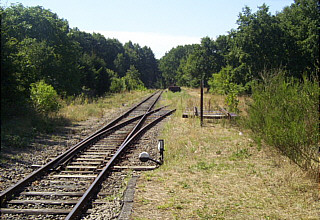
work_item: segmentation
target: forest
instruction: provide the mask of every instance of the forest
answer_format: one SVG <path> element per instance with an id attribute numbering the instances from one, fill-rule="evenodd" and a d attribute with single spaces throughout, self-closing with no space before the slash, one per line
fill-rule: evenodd
<path id="1" fill-rule="evenodd" d="M 269 7 L 264 4 L 254 12 L 248 7 L 244 7 L 237 20 L 237 28 L 215 38 L 207 36 L 203 37 L 200 44 L 181 45 L 171 49 L 158 61 L 150 47 L 129 42 L 122 44 L 119 40 L 107 38 L 99 33 L 87 33 L 75 28 L 70 28 L 68 22 L 49 10 L 42 7 L 25 7 L 21 4 L 0 8 L 1 18 L 1 124 L 8 119 L 30 113 L 25 109 L 31 109 L 46 117 L 49 113 L 58 111 L 60 104 L 59 100 L 70 100 L 78 96 L 93 97 L 102 97 L 107 94 L 133 90 L 143 90 L 151 88 L 165 88 L 171 85 L 191 87 L 199 87 L 201 79 L 209 92 L 226 95 L 226 103 L 231 111 L 237 111 L 238 95 L 251 95 L 253 101 L 249 106 L 248 126 L 271 144 L 283 147 L 282 150 L 292 152 L 291 146 L 304 146 L 299 152 L 291 154 L 293 159 L 302 151 L 310 156 L 310 146 L 318 142 L 317 125 L 318 120 L 317 111 L 319 92 L 317 72 L 319 72 L 319 31 L 320 17 L 318 0 L 295 0 L 294 3 L 274 15 L 269 12 Z"/>
<path id="2" fill-rule="evenodd" d="M 156 60 L 151 48 L 146 46 L 142 47 L 129 41 L 123 45 L 116 39 L 106 38 L 97 32 L 92 34 L 81 31 L 77 28 L 70 28 L 67 20 L 59 18 L 57 14 L 41 7 L 25 7 L 21 4 L 1 9 L 1 91 L 2 115 L 7 114 L 5 110 L 10 109 L 27 104 L 30 99 L 31 85 L 41 81 L 51 86 L 61 98 L 82 94 L 93 96 L 101 96 L 109 92 L 118 92 L 126 90 L 150 88 L 164 88 L 173 84 L 191 87 L 198 87 L 201 79 L 212 92 L 227 94 L 233 91 L 250 93 L 253 80 L 261 79 L 261 74 L 278 69 L 284 71 L 286 76 L 291 76 L 301 80 L 305 76 L 309 77 L 315 74 L 319 67 L 318 26 L 320 22 L 317 1 L 313 0 L 296 0 L 294 4 L 283 9 L 283 11 L 272 16 L 267 5 L 263 5 L 254 13 L 246 6 L 239 15 L 237 22 L 238 27 L 229 31 L 227 35 L 218 36 L 215 40 L 207 36 L 202 38 L 200 44 L 178 46 L 170 50 L 160 60 Z"/>
<path id="3" fill-rule="evenodd" d="M 260 74 L 266 71 L 281 69 L 285 71 L 287 76 L 292 76 L 300 79 L 303 75 L 311 76 L 319 69 L 319 61 L 318 57 L 319 51 L 318 39 L 319 25 L 320 20 L 319 13 L 319 7 L 316 0 L 296 0 L 294 4 L 283 9 L 283 11 L 272 16 L 267 5 L 263 5 L 258 9 L 254 14 L 250 8 L 245 7 L 238 17 L 237 23 L 238 27 L 229 31 L 227 35 L 223 35 L 219 36 L 214 40 L 209 37 L 205 37 L 201 39 L 201 44 L 179 46 L 170 50 L 165 56 L 160 59 L 159 67 L 162 73 L 165 85 L 176 84 L 184 86 L 195 87 L 199 86 L 199 80 L 202 76 L 206 85 L 216 91 L 221 91 L 226 92 L 228 89 L 226 84 L 232 83 L 243 86 L 249 85 L 253 80 L 261 78 Z"/>
<path id="4" fill-rule="evenodd" d="M 91 34 L 83 32 L 76 28 L 70 28 L 67 20 L 59 18 L 57 14 L 41 7 L 25 7 L 21 4 L 1 9 L 1 94 L 2 116 L 21 113 L 21 107 L 29 104 L 33 84 L 42 82 L 41 86 L 48 86 L 56 91 L 57 95 L 62 98 L 84 94 L 88 96 L 101 96 L 109 92 L 119 92 L 125 90 L 139 89 L 159 87 L 158 83 L 161 76 L 158 66 L 158 62 L 150 48 L 129 42 L 123 45 L 116 39 L 106 39 L 103 35 L 96 33 Z"/>

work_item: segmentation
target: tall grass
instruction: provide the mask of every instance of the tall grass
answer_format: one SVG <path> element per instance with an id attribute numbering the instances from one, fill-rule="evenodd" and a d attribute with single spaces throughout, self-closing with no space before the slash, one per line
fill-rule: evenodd
<path id="1" fill-rule="evenodd" d="M 254 85 L 252 89 L 252 102 L 249 104 L 247 122 L 252 131 L 261 138 L 268 144 L 276 147 L 300 166 L 316 173 L 318 168 L 317 155 L 317 146 L 319 142 L 319 134 L 318 130 L 319 120 L 318 109 L 319 103 L 318 99 L 319 95 L 318 79 L 310 80 L 306 78 L 300 81 L 293 78 L 286 78 L 280 70 L 277 74 L 273 74 L 274 77 L 264 78 L 263 82 L 259 82 Z"/>
<path id="2" fill-rule="evenodd" d="M 118 93 L 107 94 L 103 97 L 96 98 L 92 98 L 82 95 L 65 100 L 65 104 L 58 114 L 72 121 L 83 121 L 91 117 L 95 117 L 100 118 L 104 116 L 109 110 L 116 109 L 122 106 L 130 106 L 139 99 L 153 92 L 153 90 L 139 91 L 133 91 Z"/>

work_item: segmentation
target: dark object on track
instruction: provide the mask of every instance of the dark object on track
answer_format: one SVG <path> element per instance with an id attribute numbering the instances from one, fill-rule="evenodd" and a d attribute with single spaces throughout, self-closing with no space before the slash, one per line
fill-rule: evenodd
<path id="1" fill-rule="evenodd" d="M 178 86 L 169 86 L 168 89 L 169 91 L 176 92 L 181 92 L 181 88 Z"/>

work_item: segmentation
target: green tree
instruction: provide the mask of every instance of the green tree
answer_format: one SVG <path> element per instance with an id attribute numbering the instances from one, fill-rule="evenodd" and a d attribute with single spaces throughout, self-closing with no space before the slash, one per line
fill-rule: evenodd
<path id="1" fill-rule="evenodd" d="M 68 35 L 69 29 L 68 22 L 63 19 L 59 19 L 57 15 L 39 6 L 35 7 L 24 7 L 21 3 L 5 9 L 2 14 L 2 34 L 3 54 L 7 54 L 10 58 L 5 60 L 3 70 L 5 72 L 4 77 L 13 78 L 17 76 L 26 80 L 46 78 L 55 88 L 59 92 L 66 92 L 69 94 L 77 93 L 79 86 L 78 75 L 78 68 L 77 63 L 79 48 L 76 43 L 71 40 Z M 18 79 L 17 81 L 22 83 L 19 87 L 24 87 L 24 91 L 28 91 L 25 86 L 31 82 L 25 82 Z"/>
<path id="2" fill-rule="evenodd" d="M 213 72 L 217 72 L 221 69 L 224 57 L 218 53 L 218 49 L 214 41 L 207 37 L 201 39 L 201 44 L 195 47 L 194 51 L 188 57 L 182 69 L 184 75 L 185 74 L 186 81 L 188 84 L 188 86 L 196 87 L 200 85 L 200 80 L 202 79 L 204 80 L 204 84 L 206 87 L 209 78 Z"/>
<path id="3" fill-rule="evenodd" d="M 129 59 L 128 55 L 123 53 L 118 53 L 118 54 L 115 60 L 114 61 L 115 69 L 116 71 L 119 75 L 121 77 L 125 76 L 125 74 L 127 70 L 130 66 Z"/>
<path id="4" fill-rule="evenodd" d="M 130 66 L 133 65 L 138 70 L 140 74 L 140 78 L 146 87 L 151 88 L 155 85 L 157 80 L 159 80 L 160 76 L 160 72 L 158 68 L 158 63 L 154 56 L 153 52 L 150 48 L 145 46 L 141 48 L 139 44 L 134 44 L 130 41 L 124 45 L 124 47 L 126 56 L 128 59 Z"/>
<path id="5" fill-rule="evenodd" d="M 162 74 L 164 81 L 165 86 L 173 85 L 175 84 L 184 85 L 185 83 L 183 80 L 184 75 L 180 73 L 182 73 L 181 69 L 184 64 L 186 59 L 189 54 L 193 52 L 195 46 L 191 45 L 186 45 L 184 46 L 178 46 L 175 48 L 173 48 L 162 57 L 159 62 L 159 68 Z"/>
<path id="6" fill-rule="evenodd" d="M 237 21 L 238 25 L 238 30 L 231 33 L 232 38 L 230 52 L 227 57 L 228 62 L 227 63 L 234 68 L 233 75 L 235 82 L 244 84 L 255 78 L 259 78 L 259 73 L 266 69 L 273 69 L 278 68 L 283 65 L 286 66 L 286 61 L 282 58 L 286 57 L 286 36 L 279 24 L 278 18 L 270 14 L 269 9 L 266 5 L 262 5 L 256 13 L 252 13 L 250 8 L 246 7 L 244 8 L 242 13 L 240 13 Z"/>
<path id="7" fill-rule="evenodd" d="M 140 79 L 140 74 L 138 70 L 132 65 L 131 65 L 129 70 L 126 72 L 126 76 L 122 78 L 124 84 L 124 88 L 122 89 L 130 91 L 131 90 L 144 90 L 145 88 L 143 83 Z"/>
<path id="8" fill-rule="evenodd" d="M 47 114 L 51 112 L 57 112 L 61 106 L 59 103 L 59 97 L 57 93 L 51 85 L 47 84 L 42 80 L 41 81 L 34 83 L 33 82 L 30 86 L 30 98 L 35 108 L 38 112 L 46 115 Z"/>
<path id="9" fill-rule="evenodd" d="M 319 7 L 319 2 L 315 0 L 295 0 L 295 3 L 290 6 L 284 8 L 282 12 L 278 14 L 279 19 L 281 23 L 283 29 L 287 35 L 288 44 L 290 43 L 291 47 L 289 53 L 289 58 L 290 58 L 288 67 L 292 67 L 289 70 L 296 73 L 300 73 L 300 79 L 304 71 L 309 75 L 319 70 L 319 28 L 320 20 Z"/>

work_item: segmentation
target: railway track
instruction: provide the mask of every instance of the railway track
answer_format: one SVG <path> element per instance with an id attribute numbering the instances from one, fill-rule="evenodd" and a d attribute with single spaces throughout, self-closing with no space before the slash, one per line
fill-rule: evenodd
<path id="1" fill-rule="evenodd" d="M 1 204 L 1 218 L 6 219 L 26 219 L 29 215 L 32 220 L 34 215 L 39 219 L 80 219 L 87 210 L 94 205 L 104 204 L 105 200 L 98 199 L 111 193 L 101 185 L 107 178 L 112 178 L 113 166 L 125 159 L 127 148 L 134 144 L 145 132 L 168 115 L 174 111 L 164 110 L 164 106 L 155 110 L 154 107 L 160 97 L 162 92 L 156 92 L 139 103 L 120 116 L 72 147 L 68 150 L 0 194 Z"/>

